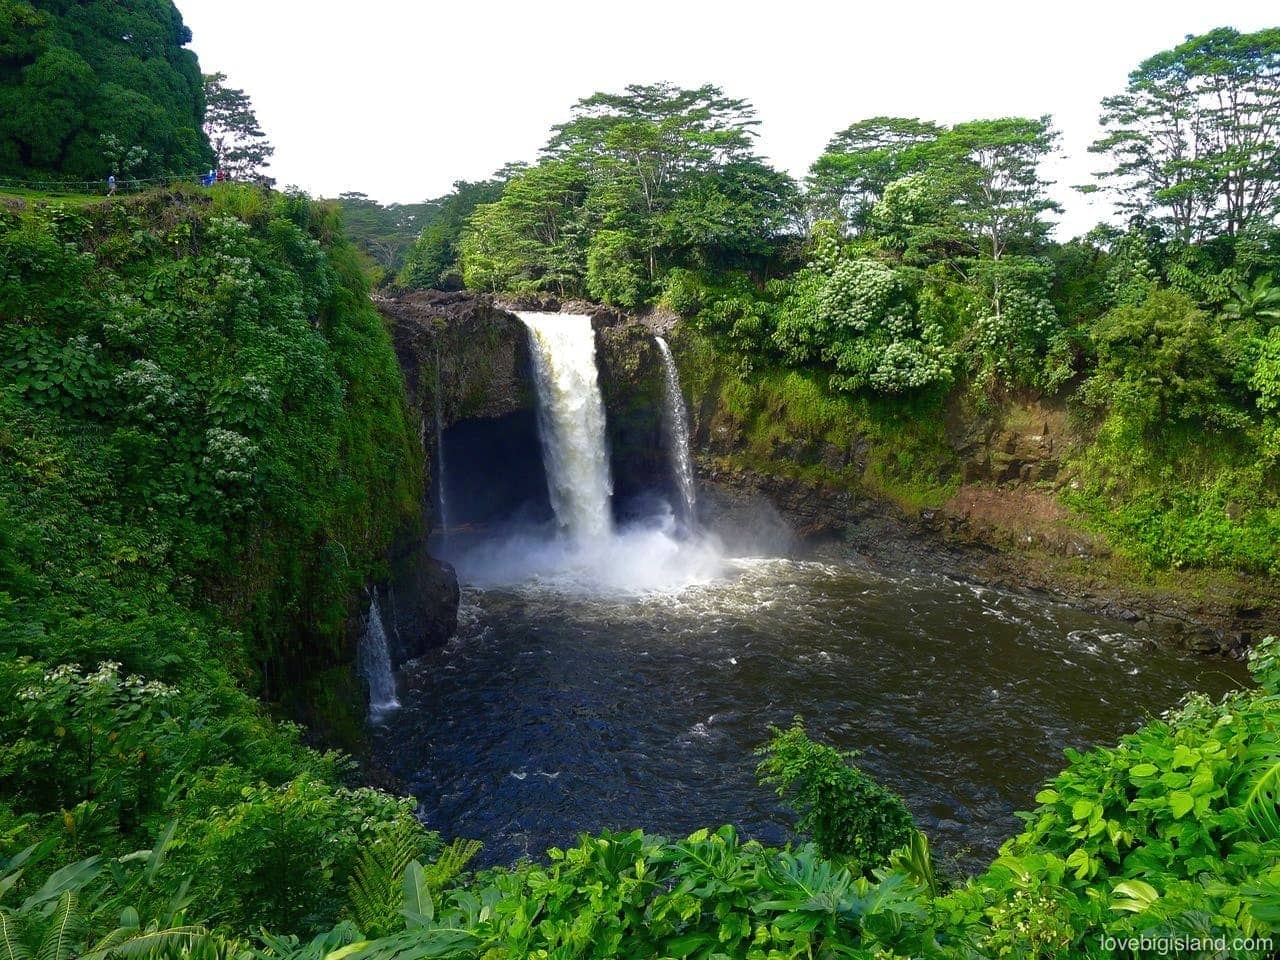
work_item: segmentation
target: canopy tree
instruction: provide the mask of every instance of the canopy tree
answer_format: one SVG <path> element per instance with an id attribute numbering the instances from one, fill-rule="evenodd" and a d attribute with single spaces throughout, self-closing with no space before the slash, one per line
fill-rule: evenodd
<path id="1" fill-rule="evenodd" d="M 467 287 L 474 289 L 551 289 L 563 294 L 577 288 L 586 272 L 586 232 L 583 222 L 583 207 L 589 187 L 586 171 L 569 160 L 547 160 L 517 175 L 504 187 L 500 200 L 477 207 L 460 242 L 463 279 Z"/>
<path id="2" fill-rule="evenodd" d="M 201 129 L 204 103 L 200 70 L 195 54 L 186 48 L 192 37 L 171 0 L 137 0 L 128 4 L 99 1 L 82 3 L 8 1 L 0 4 L 0 172 L 13 175 L 52 174 L 89 179 L 104 178 L 110 173 L 144 176 L 193 173 L 210 163 L 210 149 Z M 120 166 L 121 159 L 131 159 L 127 170 Z"/>
<path id="3" fill-rule="evenodd" d="M 428 202 L 417 221 L 418 233 L 404 256 L 398 279 L 405 286 L 425 288 L 438 287 L 457 287 L 462 281 L 457 267 L 460 253 L 460 240 L 468 220 L 480 205 L 497 202 L 501 197 L 506 179 L 516 171 L 509 168 L 491 178 L 480 181 L 456 181 L 450 193 Z"/>
<path id="4" fill-rule="evenodd" d="M 1187 241 L 1204 239 L 1219 233 L 1235 236 L 1250 223 L 1272 221 L 1280 211 L 1280 27 L 1246 34 L 1224 27 L 1188 39 L 1173 49 L 1146 59 L 1130 74 L 1126 92 L 1104 99 L 1101 121 L 1108 132 L 1090 148 L 1111 158 L 1112 167 L 1099 175 L 1116 197 L 1122 210 L 1134 214 L 1151 215 L 1168 223 L 1177 237 Z"/>
<path id="5" fill-rule="evenodd" d="M 930 152 L 944 128 L 934 123 L 917 119 L 879 116 L 856 122 L 836 134 L 810 169 L 807 181 L 810 202 L 817 218 L 836 220 L 856 234 L 868 228 L 871 213 L 890 183 L 922 170 L 928 165 Z"/>
<path id="6" fill-rule="evenodd" d="M 538 165 L 509 181 L 499 202 L 478 209 L 462 242 L 464 275 L 469 285 L 511 284 L 538 289 L 581 290 L 615 303 L 634 305 L 652 296 L 666 271 L 675 266 L 757 269 L 797 221 L 798 192 L 792 179 L 768 166 L 754 152 L 755 114 L 748 102 L 727 97 L 711 84 L 691 90 L 659 84 L 629 86 L 623 93 L 598 93 L 575 104 L 569 120 L 555 127 Z"/>
<path id="7" fill-rule="evenodd" d="M 757 250 L 783 228 L 792 211 L 797 190 L 789 178 L 768 168 L 754 153 L 756 113 L 748 101 L 726 97 L 721 89 L 709 84 L 692 90 L 659 84 L 629 86 L 622 94 L 598 93 L 575 104 L 570 120 L 556 127 L 544 155 L 570 161 L 588 170 L 597 186 L 593 191 L 593 212 L 603 227 L 628 233 L 640 248 L 649 282 L 656 280 L 663 262 L 694 251 L 713 257 L 719 252 L 731 256 Z"/>

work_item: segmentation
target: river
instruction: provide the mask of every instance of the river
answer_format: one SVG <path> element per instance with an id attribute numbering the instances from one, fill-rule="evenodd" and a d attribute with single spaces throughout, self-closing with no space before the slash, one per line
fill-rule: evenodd
<path id="1" fill-rule="evenodd" d="M 768 790 L 755 785 L 753 749 L 768 737 L 768 728 L 803 714 L 812 733 L 846 750 L 861 750 L 859 765 L 902 795 L 941 854 L 969 865 L 989 856 L 1020 825 L 1013 812 L 1030 808 L 1041 784 L 1064 765 L 1063 748 L 1107 743 L 1171 707 L 1191 689 L 1218 695 L 1243 681 L 1241 667 L 1187 658 L 1129 635 L 1122 626 L 1062 605 L 911 572 L 890 574 L 859 564 L 756 559 L 726 562 L 723 578 L 672 592 L 615 596 L 566 592 L 559 583 L 466 589 L 459 636 L 415 665 L 399 712 L 374 729 L 375 754 L 419 796 L 426 823 L 445 835 L 483 838 L 487 862 L 502 862 L 573 842 L 580 831 L 634 827 L 673 836 L 731 821 L 767 843 L 786 839 L 788 817 Z"/>

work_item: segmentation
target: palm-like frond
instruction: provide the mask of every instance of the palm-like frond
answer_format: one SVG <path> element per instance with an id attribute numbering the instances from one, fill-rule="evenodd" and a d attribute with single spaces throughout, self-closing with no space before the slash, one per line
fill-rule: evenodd
<path id="1" fill-rule="evenodd" d="M 456 839 L 443 849 L 434 861 L 424 868 L 424 876 L 429 889 L 433 892 L 438 893 L 463 870 L 466 866 L 482 849 L 482 842 L 474 840 Z"/>
<path id="2" fill-rule="evenodd" d="M 1240 807 L 1247 821 L 1257 833 L 1259 840 L 1268 841 L 1280 839 L 1280 744 L 1265 743 L 1248 752 L 1246 759 L 1245 781 L 1248 788 Z"/>
<path id="3" fill-rule="evenodd" d="M 354 923 L 366 936 L 373 937 L 384 935 L 401 928 L 402 880 L 406 867 L 423 853 L 423 834 L 411 825 L 402 824 L 399 828 L 383 836 L 362 850 L 348 885 L 347 912 Z"/>
<path id="4" fill-rule="evenodd" d="M 0 909 L 0 960 L 26 960 L 30 956 L 29 951 L 20 938 L 20 932 L 17 919 L 7 911 Z"/>
<path id="5" fill-rule="evenodd" d="M 79 960 L 106 960 L 110 958 L 128 958 L 149 957 L 160 951 L 182 951 L 191 952 L 203 945 L 214 945 L 216 939 L 206 927 L 195 925 L 186 925 L 166 929 L 150 930 L 112 942 L 99 944 L 94 950 L 83 955 Z"/>
<path id="6" fill-rule="evenodd" d="M 77 893 L 67 889 L 60 896 L 36 955 L 37 960 L 69 960 L 75 951 L 83 923 L 79 913 L 79 898 Z"/>

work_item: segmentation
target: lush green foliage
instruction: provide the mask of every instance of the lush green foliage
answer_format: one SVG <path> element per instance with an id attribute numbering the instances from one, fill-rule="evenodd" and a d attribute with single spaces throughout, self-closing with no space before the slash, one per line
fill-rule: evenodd
<path id="1" fill-rule="evenodd" d="M 345 628 L 362 585 L 378 572 L 392 535 L 417 521 L 422 469 L 394 354 L 332 207 L 245 186 L 87 204 L 5 209 L 0 215 L 0 733 L 0 842 L 7 851 L 36 843 L 43 854 L 26 865 L 21 890 L 39 885 L 54 862 L 89 856 L 104 865 L 154 842 L 171 822 L 170 861 L 202 904 L 202 918 L 243 927 L 268 920 L 279 929 L 307 929 L 334 921 L 358 850 L 386 829 L 408 824 L 427 843 L 404 804 L 370 790 L 347 791 L 348 761 L 303 747 L 299 727 L 270 720 L 250 693 L 298 697 L 292 705 L 338 729 L 360 721 L 359 692 L 338 665 L 351 655 Z M 110 897 L 95 888 L 83 902 Z"/>
<path id="2" fill-rule="evenodd" d="M 142 177 L 168 173 L 188 175 L 208 167 L 212 157 L 200 126 L 205 112 L 201 75 L 195 54 L 184 47 L 192 38 L 172 0 L 149 0 L 132 3 L 29 3 L 24 0 L 10 0 L 0 5 L 0 173 L 28 176 L 33 172 L 103 180 L 109 175 Z"/>
<path id="3" fill-rule="evenodd" d="M 497 201 L 502 194 L 504 184 L 511 171 L 504 170 L 492 179 L 477 182 L 457 181 L 451 193 L 424 204 L 422 214 L 415 218 L 416 237 L 403 255 L 401 263 L 389 262 L 385 266 L 396 271 L 397 282 L 406 287 L 451 289 L 462 287 L 462 274 L 459 264 L 461 238 L 467 222 L 478 206 Z"/>
<path id="4" fill-rule="evenodd" d="M 770 850 L 726 827 L 674 841 L 634 831 L 583 837 L 575 848 L 550 850 L 546 861 L 465 874 L 474 845 L 453 844 L 424 865 L 421 842 L 399 825 L 368 840 L 351 877 L 341 922 L 310 940 L 263 933 L 259 943 L 229 939 L 190 922 L 199 904 L 185 890 L 167 902 L 157 896 L 181 848 L 168 838 L 113 867 L 99 858 L 73 863 L 38 886 L 19 875 L 43 852 L 27 849 L 0 870 L 0 890 L 12 890 L 0 911 L 0 936 L 10 929 L 23 944 L 47 939 L 63 908 L 93 902 L 83 892 L 94 889 L 110 904 L 66 926 L 70 948 L 100 944 L 100 950 L 160 936 L 173 924 L 167 955 L 272 958 L 514 957 L 552 956 L 652 958 L 934 957 L 1114 958 L 1173 951 L 1189 956 L 1270 957 L 1280 925 L 1280 750 L 1276 724 L 1280 685 L 1280 642 L 1272 637 L 1254 648 L 1251 665 L 1260 689 L 1228 695 L 1220 704 L 1197 696 L 1109 748 L 1068 753 L 1069 766 L 1036 797 L 1038 806 L 985 872 L 947 888 L 934 869 L 925 838 L 894 816 L 893 833 L 904 842 L 866 872 L 826 858 L 815 844 Z M 834 824 L 851 811 L 841 782 L 862 794 L 867 786 L 836 752 L 808 740 L 798 727 L 778 733 L 763 772 L 826 782 L 812 824 Z M 322 812 L 320 819 L 340 834 L 345 829 Z M 879 794 L 880 809 L 896 802 Z"/>
<path id="5" fill-rule="evenodd" d="M 797 194 L 791 179 L 771 169 L 753 153 L 754 110 L 747 102 L 728 98 L 714 85 L 693 89 L 654 85 L 632 86 L 620 94 L 598 93 L 575 104 L 571 119 L 556 127 L 539 164 L 512 177 L 496 202 L 479 207 L 461 241 L 462 278 L 470 288 L 581 293 L 622 306 L 637 307 L 654 299 L 672 268 L 732 267 L 762 270 L 792 226 Z"/>
<path id="6" fill-rule="evenodd" d="M 1110 155 L 1114 165 L 1108 173 L 1109 185 L 1127 211 L 1161 218 L 1181 240 L 1206 240 L 1219 233 L 1234 237 L 1253 223 L 1271 221 L 1280 210 L 1280 132 L 1275 119 L 1280 106 L 1280 27 L 1244 34 L 1230 28 L 1218 28 L 1147 59 L 1131 73 L 1126 91 L 1103 101 L 1106 135 L 1091 148 Z"/>
<path id="7" fill-rule="evenodd" d="M 885 789 L 851 763 L 857 754 L 844 754 L 831 747 L 812 741 L 806 734 L 799 717 L 788 730 L 773 728 L 773 739 L 759 751 L 763 757 L 757 771 L 762 783 L 775 786 L 778 794 L 798 813 L 796 828 L 811 837 L 824 858 L 842 863 L 855 872 L 866 872 L 885 863 L 893 851 L 912 840 L 913 822 L 902 800 Z"/>
<path id="8" fill-rule="evenodd" d="M 342 212 L 345 233 L 350 240 L 369 260 L 370 272 L 376 281 L 382 282 L 396 274 L 403 265 L 406 254 L 425 224 L 434 216 L 437 206 L 433 200 L 419 203 L 382 205 L 360 192 L 345 192 L 336 201 Z"/>

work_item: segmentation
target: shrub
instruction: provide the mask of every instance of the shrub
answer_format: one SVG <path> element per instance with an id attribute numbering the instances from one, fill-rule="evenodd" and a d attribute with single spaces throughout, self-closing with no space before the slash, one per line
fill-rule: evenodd
<path id="1" fill-rule="evenodd" d="M 764 757 L 756 772 L 763 784 L 772 785 L 797 813 L 796 828 L 812 837 L 824 857 L 849 863 L 854 869 L 868 871 L 885 863 L 894 850 L 910 842 L 914 829 L 912 818 L 901 799 L 853 765 L 856 753 L 844 753 L 809 739 L 799 717 L 789 729 L 772 728 L 773 739 L 757 752 Z"/>

